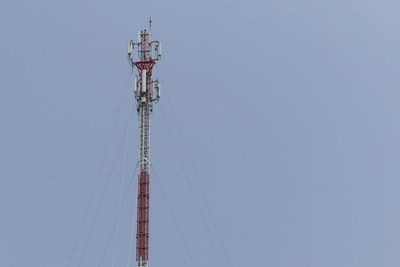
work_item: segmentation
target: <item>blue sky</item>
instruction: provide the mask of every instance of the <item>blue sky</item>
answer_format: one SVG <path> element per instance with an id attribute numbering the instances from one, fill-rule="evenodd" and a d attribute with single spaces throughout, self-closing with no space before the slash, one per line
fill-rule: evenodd
<path id="1" fill-rule="evenodd" d="M 152 174 L 151 266 L 237 267 L 241 266 L 314 267 L 399 266 L 400 224 L 399 202 L 400 172 L 399 112 L 399 4 L 395 1 L 297 1 L 293 0 L 205 1 L 76 1 L 6 1 L 0 2 L 0 212 L 0 267 L 50 267 L 67 266 L 73 245 L 110 133 L 110 143 L 70 266 L 93 266 L 127 266 L 132 218 L 135 204 L 135 187 L 129 185 L 136 164 L 137 150 L 137 121 L 132 98 L 130 68 L 126 59 L 127 41 L 153 17 L 153 37 L 163 41 L 163 58 L 154 73 L 162 82 L 162 100 L 155 106 L 152 121 L 152 163 L 161 188 Z M 225 256 L 201 191 L 202 186 L 226 251 Z M 104 248 L 118 213 L 120 215 L 116 237 Z M 128 191 L 123 208 L 118 211 L 121 188 Z M 85 242 L 92 228 L 92 233 L 84 253 Z"/>

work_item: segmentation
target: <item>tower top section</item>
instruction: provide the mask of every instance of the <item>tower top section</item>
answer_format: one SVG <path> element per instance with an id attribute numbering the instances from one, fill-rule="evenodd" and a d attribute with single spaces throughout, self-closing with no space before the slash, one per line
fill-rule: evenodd
<path id="1" fill-rule="evenodd" d="M 146 62 L 151 61 L 155 64 L 155 61 L 159 61 L 161 58 L 161 43 L 157 40 L 153 41 L 151 31 L 151 24 L 152 22 L 150 17 L 149 24 L 149 29 L 143 29 L 138 32 L 137 42 L 130 40 L 128 43 L 128 59 L 132 67 L 139 62 Z M 134 54 L 135 49 L 137 49 L 137 55 Z"/>
<path id="2" fill-rule="evenodd" d="M 161 60 L 161 43 L 157 40 L 153 41 L 151 31 L 151 17 L 149 23 L 149 29 L 143 29 L 138 32 L 137 37 L 137 41 L 130 40 L 128 43 L 128 60 L 133 70 L 136 66 L 138 72 L 135 77 L 134 88 L 134 93 L 138 104 L 137 108 L 138 112 L 145 105 L 149 107 L 152 112 L 152 102 L 160 100 L 160 84 L 158 80 L 153 80 L 152 73 L 153 68 L 157 61 Z"/>

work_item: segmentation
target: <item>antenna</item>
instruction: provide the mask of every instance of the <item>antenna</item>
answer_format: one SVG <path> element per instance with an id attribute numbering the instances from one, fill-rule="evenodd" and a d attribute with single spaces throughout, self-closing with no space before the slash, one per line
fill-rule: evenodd
<path id="1" fill-rule="evenodd" d="M 149 19 L 149 29 L 151 32 L 152 28 L 152 19 L 150 14 Z"/>

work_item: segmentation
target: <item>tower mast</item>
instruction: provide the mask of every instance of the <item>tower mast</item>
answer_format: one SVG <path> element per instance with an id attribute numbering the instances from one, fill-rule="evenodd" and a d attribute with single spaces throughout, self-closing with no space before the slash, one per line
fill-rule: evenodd
<path id="1" fill-rule="evenodd" d="M 134 86 L 134 94 L 137 105 L 137 111 L 140 119 L 139 128 L 139 163 L 138 186 L 137 204 L 136 261 L 138 267 L 148 267 L 149 253 L 149 230 L 150 184 L 150 176 L 149 172 L 150 166 L 150 118 L 154 102 L 158 102 L 160 98 L 160 85 L 158 80 L 153 80 L 152 75 L 152 70 L 157 61 L 161 59 L 161 45 L 159 41 L 151 41 L 151 18 L 149 24 L 149 29 L 144 29 L 138 32 L 138 38 L 137 42 L 130 40 L 128 44 L 128 59 L 133 69 L 135 66 L 138 72 L 135 77 Z M 136 60 L 133 51 L 137 49 L 137 58 Z"/>

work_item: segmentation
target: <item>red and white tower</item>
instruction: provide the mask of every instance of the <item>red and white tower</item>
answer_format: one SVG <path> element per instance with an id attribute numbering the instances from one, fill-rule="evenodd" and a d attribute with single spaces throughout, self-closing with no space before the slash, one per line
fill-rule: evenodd
<path id="1" fill-rule="evenodd" d="M 150 191 L 150 177 L 149 173 L 150 165 L 150 117 L 154 103 L 160 99 L 160 85 L 158 80 L 153 80 L 152 75 L 152 70 L 157 61 L 161 59 L 161 45 L 159 41 L 152 41 L 151 30 L 151 21 L 150 19 L 149 28 L 139 31 L 137 42 L 130 40 L 128 44 L 128 59 L 132 69 L 136 67 L 138 73 L 135 77 L 134 86 L 134 93 L 137 104 L 137 111 L 140 119 L 139 132 L 139 164 L 138 185 L 137 208 L 136 256 L 137 267 L 147 267 L 149 258 L 149 223 Z M 135 59 L 134 52 L 136 48 L 138 58 Z"/>

